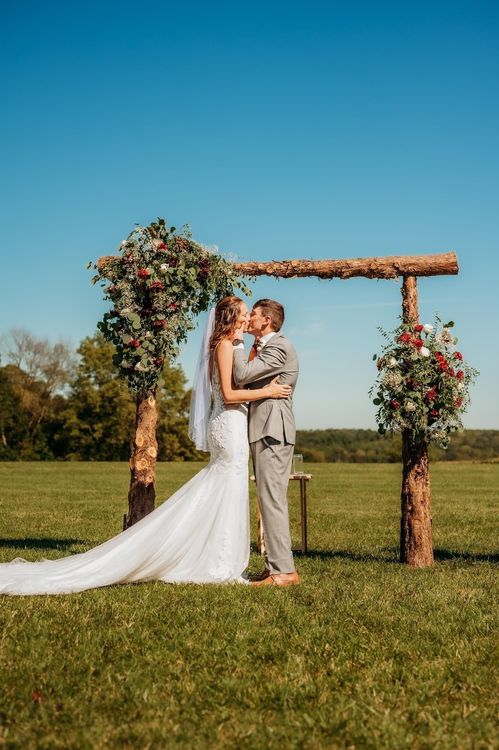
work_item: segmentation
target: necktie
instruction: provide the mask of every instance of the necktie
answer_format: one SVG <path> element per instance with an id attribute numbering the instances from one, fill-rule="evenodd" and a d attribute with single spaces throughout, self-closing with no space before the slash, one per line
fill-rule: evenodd
<path id="1" fill-rule="evenodd" d="M 256 356 L 259 350 L 259 345 L 257 341 L 255 340 L 250 350 L 248 361 L 251 362 Z"/>

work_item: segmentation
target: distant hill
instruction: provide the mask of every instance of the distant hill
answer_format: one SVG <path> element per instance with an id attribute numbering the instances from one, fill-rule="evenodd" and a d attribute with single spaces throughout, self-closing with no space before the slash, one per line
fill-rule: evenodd
<path id="1" fill-rule="evenodd" d="M 367 429 L 325 429 L 323 430 L 298 430 L 297 435 L 295 452 L 303 454 L 305 461 L 316 462 L 341 462 L 364 463 L 399 462 L 401 457 L 401 436 L 381 437 L 376 431 Z M 466 430 L 452 435 L 450 447 L 446 450 L 431 446 L 430 455 L 431 460 L 453 461 L 464 460 L 491 461 L 499 461 L 499 430 Z"/>

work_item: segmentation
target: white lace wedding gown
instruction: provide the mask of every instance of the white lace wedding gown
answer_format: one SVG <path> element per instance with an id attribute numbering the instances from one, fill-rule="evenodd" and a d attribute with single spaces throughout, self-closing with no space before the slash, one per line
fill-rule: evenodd
<path id="1" fill-rule="evenodd" d="M 60 559 L 29 562 L 19 559 L 0 565 L 0 593 L 21 595 L 36 594 L 62 594 L 127 582 L 150 581 L 209 583 L 247 582 L 243 575 L 248 565 L 250 544 L 249 531 L 247 407 L 243 405 L 226 406 L 223 401 L 217 371 L 215 367 L 213 386 L 213 406 L 209 422 L 208 437 L 211 459 L 209 464 L 154 511 L 128 529 L 89 551 Z"/>

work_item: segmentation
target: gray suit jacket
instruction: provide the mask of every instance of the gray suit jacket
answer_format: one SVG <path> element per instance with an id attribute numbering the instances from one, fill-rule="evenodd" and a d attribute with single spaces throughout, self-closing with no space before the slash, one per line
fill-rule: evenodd
<path id="1" fill-rule="evenodd" d="M 265 437 L 272 437 L 280 442 L 295 443 L 296 430 L 292 406 L 292 398 L 299 371 L 299 363 L 297 354 L 291 342 L 281 333 L 276 333 L 252 361 L 248 363 L 246 352 L 241 348 L 234 348 L 233 375 L 236 385 L 243 385 L 253 389 L 267 386 L 277 374 L 281 383 L 291 385 L 294 389 L 289 399 L 267 399 L 251 402 L 249 408 L 249 442 L 252 443 Z"/>

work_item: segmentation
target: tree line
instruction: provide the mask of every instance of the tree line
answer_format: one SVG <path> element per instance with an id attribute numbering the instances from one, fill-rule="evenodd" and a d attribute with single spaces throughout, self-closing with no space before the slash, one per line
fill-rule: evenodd
<path id="1" fill-rule="evenodd" d="M 26 331 L 14 329 L 5 340 L 0 368 L 0 460 L 129 460 L 135 415 L 135 403 L 113 363 L 114 346 L 104 340 L 100 332 L 83 340 L 75 353 L 64 341 L 54 344 L 36 338 Z M 298 430 L 296 452 L 302 454 L 307 462 L 340 462 L 371 463 L 400 461 L 400 436 L 383 437 L 373 430 L 361 429 L 323 429 L 319 430 Z M 204 460 L 207 455 L 196 450 L 187 433 L 190 394 L 182 367 L 165 364 L 158 386 L 158 461 Z M 499 460 L 499 430 L 468 430 L 453 436 L 448 451 L 433 447 L 429 450 L 432 460 Z"/>
<path id="2" fill-rule="evenodd" d="M 296 452 L 303 454 L 305 461 L 314 462 L 399 463 L 401 452 L 401 435 L 383 436 L 374 430 L 364 429 L 323 429 L 321 430 L 297 430 Z M 455 461 L 460 460 L 499 461 L 499 430 L 474 430 L 470 429 L 452 435 L 449 447 L 445 450 L 436 446 L 430 446 L 429 454 L 432 461 Z"/>
<path id="3" fill-rule="evenodd" d="M 75 353 L 64 341 L 53 344 L 36 338 L 26 331 L 16 330 L 10 333 L 5 344 L 0 371 L 0 460 L 129 460 L 135 416 L 135 403 L 113 363 L 114 347 L 99 333 L 84 339 Z M 190 390 L 186 388 L 187 381 L 181 367 L 165 364 L 157 389 L 158 421 L 158 460 L 170 461 L 203 459 L 206 455 L 196 450 L 187 433 Z"/>

